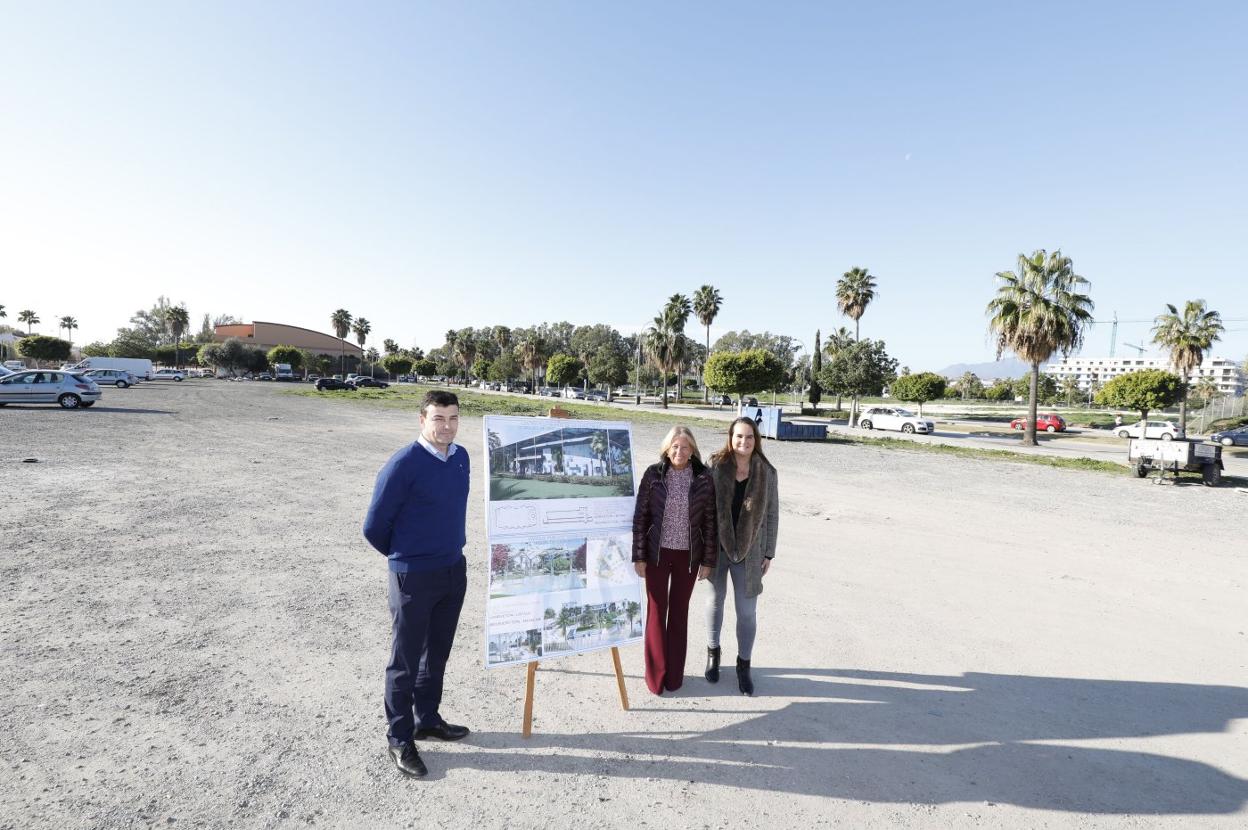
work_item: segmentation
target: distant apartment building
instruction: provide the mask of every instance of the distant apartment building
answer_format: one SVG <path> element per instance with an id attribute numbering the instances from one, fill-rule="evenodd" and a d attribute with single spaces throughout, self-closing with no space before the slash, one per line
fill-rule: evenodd
<path id="1" fill-rule="evenodd" d="M 286 345 L 322 354 L 337 356 L 342 353 L 362 359 L 363 352 L 360 346 L 352 342 L 340 340 L 332 335 L 296 326 L 268 322 L 257 321 L 244 324 L 223 324 L 214 326 L 214 338 L 218 343 L 232 337 L 237 337 L 248 345 L 268 350 L 278 345 Z"/>
<path id="2" fill-rule="evenodd" d="M 1074 357 L 1047 364 L 1043 372 L 1061 382 L 1063 378 L 1073 378 L 1081 391 L 1087 392 L 1094 388 L 1099 388 L 1112 379 L 1131 372 L 1149 369 L 1173 370 L 1167 358 L 1142 357 Z M 1245 376 L 1240 366 L 1234 361 L 1219 357 L 1207 358 L 1193 373 L 1190 380 L 1194 383 L 1205 377 L 1213 379 L 1222 395 L 1241 396 L 1245 391 Z"/>

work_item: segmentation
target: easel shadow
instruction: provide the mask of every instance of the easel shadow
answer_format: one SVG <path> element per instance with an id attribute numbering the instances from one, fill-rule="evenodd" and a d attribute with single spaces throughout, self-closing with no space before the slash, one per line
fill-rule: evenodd
<path id="1" fill-rule="evenodd" d="M 948 676 L 833 669 L 783 668 L 755 671 L 760 694 L 799 700 L 774 711 L 749 711 L 747 720 L 707 732 L 621 733 L 577 735 L 478 733 L 463 750 L 445 757 L 446 764 L 489 770 L 583 773 L 590 764 L 596 773 L 625 778 L 658 778 L 789 793 L 888 803 L 996 802 L 1031 808 L 1105 814 L 1230 814 L 1248 805 L 1248 783 L 1209 764 L 1147 752 L 1048 743 L 1224 732 L 1232 720 L 1248 717 L 1248 689 L 1238 687 L 968 673 Z M 737 693 L 726 677 L 718 688 L 706 686 L 710 699 Z M 593 757 L 545 750 L 580 750 L 607 755 Z M 689 677 L 685 686 L 705 686 L 701 678 Z"/>

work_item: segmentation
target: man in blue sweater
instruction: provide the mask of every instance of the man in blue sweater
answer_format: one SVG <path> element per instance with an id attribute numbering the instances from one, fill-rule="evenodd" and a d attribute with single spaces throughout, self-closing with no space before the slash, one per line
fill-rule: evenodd
<path id="1" fill-rule="evenodd" d="M 431 391 L 423 399 L 418 440 L 397 452 L 380 471 L 363 529 L 366 540 L 389 560 L 389 605 L 393 633 L 392 656 L 386 671 L 385 706 L 389 727 L 389 753 L 402 773 L 423 778 L 428 772 L 412 741 L 433 737 L 443 740 L 460 740 L 470 733 L 467 727 L 448 724 L 439 713 L 445 667 L 452 645 L 466 591 L 465 528 L 470 469 L 467 451 L 453 443 L 459 424 L 458 398 L 448 391 Z"/>

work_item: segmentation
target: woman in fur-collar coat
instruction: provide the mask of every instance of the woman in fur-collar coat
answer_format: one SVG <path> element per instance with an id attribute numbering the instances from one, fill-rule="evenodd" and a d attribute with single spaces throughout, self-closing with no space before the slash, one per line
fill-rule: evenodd
<path id="1" fill-rule="evenodd" d="M 717 501 L 718 538 L 720 551 L 716 568 L 710 580 L 712 590 L 707 604 L 708 654 L 705 676 L 710 683 L 718 683 L 721 652 L 720 639 L 729 575 L 733 584 L 738 650 L 736 665 L 739 689 L 743 695 L 755 693 L 750 668 L 757 625 L 756 616 L 757 598 L 763 589 L 763 580 L 775 555 L 779 513 L 777 472 L 762 452 L 760 434 L 754 420 L 742 417 L 732 422 L 725 447 L 712 457 L 711 470 Z"/>

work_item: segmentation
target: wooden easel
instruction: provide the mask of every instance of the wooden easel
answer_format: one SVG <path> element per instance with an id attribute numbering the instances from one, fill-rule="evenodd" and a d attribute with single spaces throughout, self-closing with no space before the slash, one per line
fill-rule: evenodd
<path id="1" fill-rule="evenodd" d="M 525 739 L 531 737 L 532 731 L 532 716 L 535 682 L 535 676 L 539 661 L 532 661 L 527 664 L 527 676 L 522 735 Z M 610 648 L 622 709 L 628 712 L 629 704 L 618 647 Z"/>
<path id="2" fill-rule="evenodd" d="M 532 717 L 535 683 L 535 676 L 539 661 L 532 661 L 527 664 L 527 675 L 522 734 L 525 739 L 531 737 L 532 731 Z M 618 647 L 612 646 L 611 651 L 612 657 L 622 709 L 628 712 L 629 704 Z M 572 417 L 568 411 L 557 406 L 549 409 L 549 418 L 567 418 Z"/>

